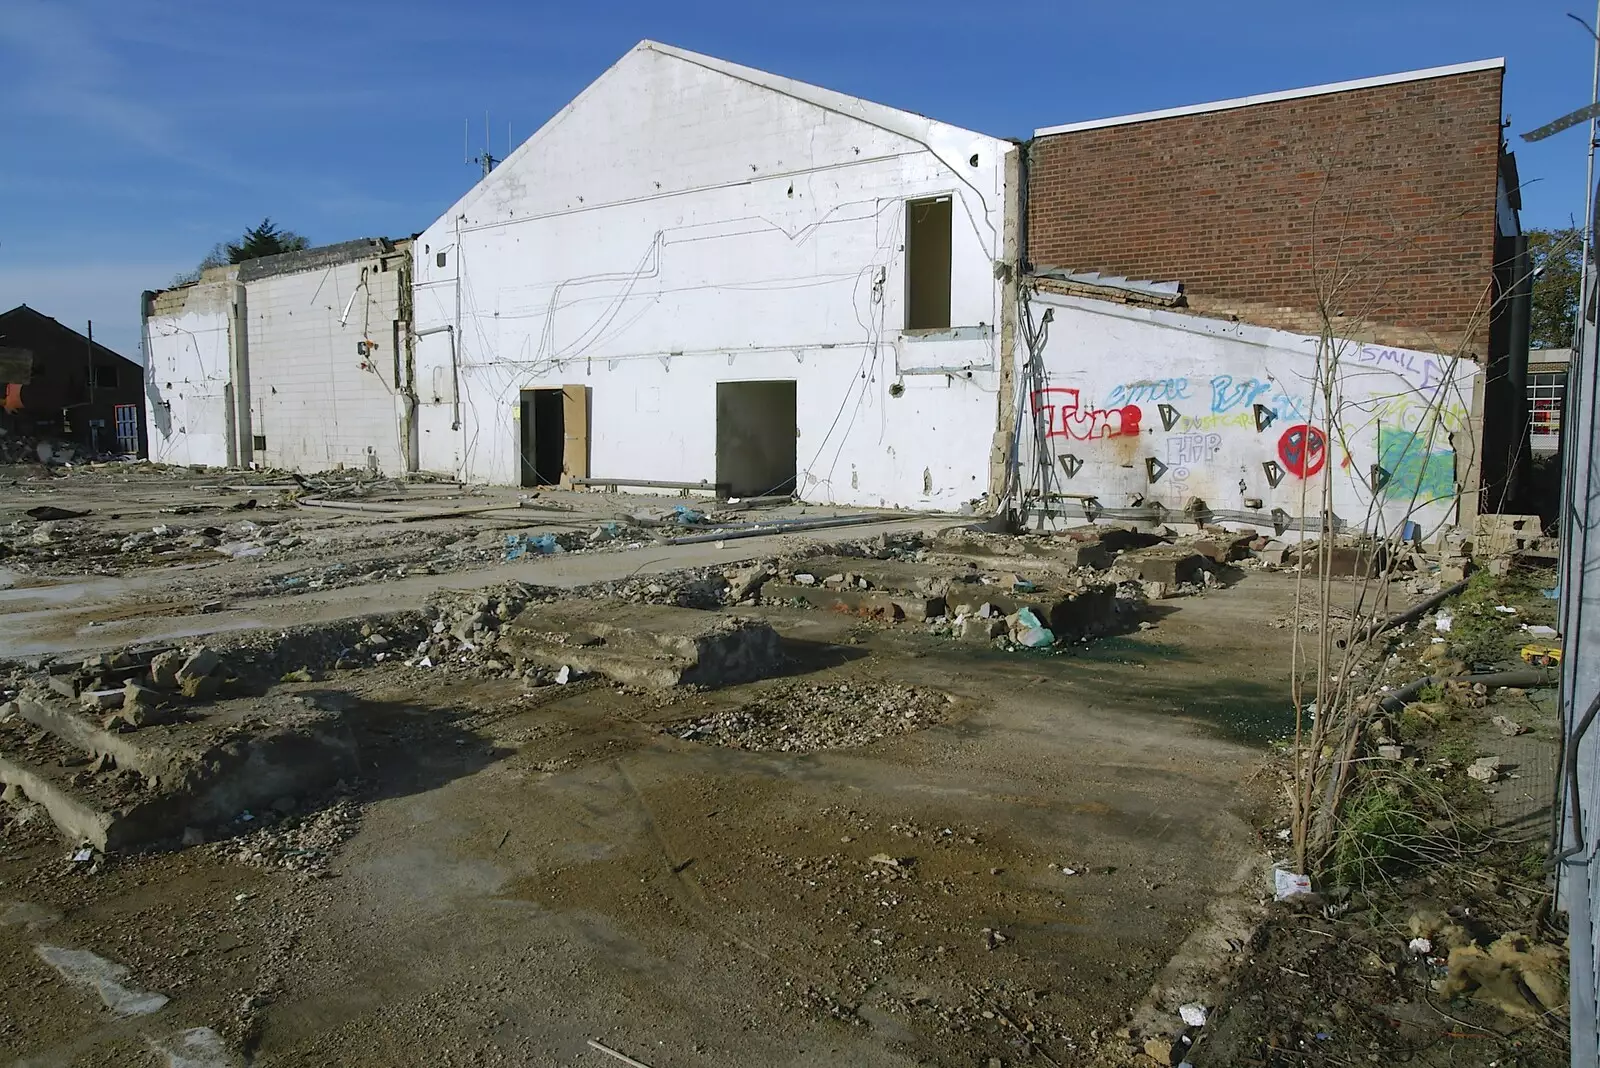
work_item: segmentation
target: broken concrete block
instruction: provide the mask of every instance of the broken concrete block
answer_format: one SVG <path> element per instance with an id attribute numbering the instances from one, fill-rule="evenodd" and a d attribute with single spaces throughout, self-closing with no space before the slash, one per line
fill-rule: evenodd
<path id="1" fill-rule="evenodd" d="M 181 685 L 192 679 L 211 675 L 220 664 L 220 656 L 207 647 L 203 647 L 187 658 L 176 674 L 177 681 Z"/>
<path id="2" fill-rule="evenodd" d="M 48 688 L 55 692 L 70 699 L 76 699 L 81 691 L 78 677 L 74 674 L 56 674 L 49 677 Z"/>
<path id="3" fill-rule="evenodd" d="M 1502 735 L 1512 737 L 1522 734 L 1526 731 L 1525 727 L 1502 715 L 1496 715 L 1492 717 L 1492 722 Z"/>
<path id="4" fill-rule="evenodd" d="M 220 689 L 222 680 L 218 676 L 212 675 L 199 675 L 182 679 L 180 684 L 183 695 L 192 700 L 208 700 L 216 696 Z"/>
<path id="5" fill-rule="evenodd" d="M 1123 554 L 1118 562 L 1120 566 L 1131 568 L 1144 580 L 1164 583 L 1171 586 L 1200 581 L 1200 575 L 1206 568 L 1205 558 L 1191 549 L 1178 546 L 1156 546 L 1148 548 L 1132 550 Z"/>
<path id="6" fill-rule="evenodd" d="M 125 710 L 138 706 L 142 706 L 146 708 L 156 708 L 162 700 L 162 694 L 151 688 L 144 686 L 137 681 L 131 679 L 124 685 L 122 706 Z"/>
<path id="7" fill-rule="evenodd" d="M 999 616 L 987 617 L 969 616 L 962 619 L 960 637 L 968 641 L 987 642 L 1006 634 L 1008 628 L 1005 619 Z"/>
<path id="8" fill-rule="evenodd" d="M 1500 760 L 1499 756 L 1487 756 L 1479 758 L 1465 770 L 1467 775 L 1476 781 L 1490 784 L 1499 778 Z"/>
<path id="9" fill-rule="evenodd" d="M 730 579 L 728 598 L 729 603 L 737 603 L 745 598 L 759 593 L 762 586 L 772 574 L 771 568 L 764 563 L 734 574 Z"/>
<path id="10" fill-rule="evenodd" d="M 19 713 L 19 703 L 12 701 L 0 705 L 0 724 L 6 723 L 17 717 Z"/>
<path id="11" fill-rule="evenodd" d="M 1143 596 L 1148 600 L 1158 600 L 1165 599 L 1173 595 L 1172 587 L 1166 583 L 1158 581 L 1144 581 L 1140 583 Z"/>
<path id="12" fill-rule="evenodd" d="M 124 691 L 119 688 L 88 691 L 82 694 L 80 700 L 82 708 L 86 711 L 104 711 L 120 707 L 123 703 Z"/>
<path id="13" fill-rule="evenodd" d="M 103 725 L 105 730 L 118 733 L 138 729 L 150 725 L 152 713 L 148 707 L 136 705 L 130 708 L 119 709 L 104 718 Z"/>
<path id="14" fill-rule="evenodd" d="M 179 650 L 170 650 L 153 657 L 150 666 L 150 677 L 155 686 L 165 689 L 175 689 L 178 685 L 178 672 L 185 662 L 185 655 Z"/>

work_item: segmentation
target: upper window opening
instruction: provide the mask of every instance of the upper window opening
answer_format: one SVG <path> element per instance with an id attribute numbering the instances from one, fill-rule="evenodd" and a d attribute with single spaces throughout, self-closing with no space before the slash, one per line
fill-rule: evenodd
<path id="1" fill-rule="evenodd" d="M 951 324 L 952 210 L 951 196 L 907 201 L 906 232 L 907 306 L 905 324 L 907 330 L 931 330 L 948 329 Z"/>
<path id="2" fill-rule="evenodd" d="M 447 256 L 446 252 L 440 251 L 435 256 L 436 266 L 442 268 L 446 266 Z"/>

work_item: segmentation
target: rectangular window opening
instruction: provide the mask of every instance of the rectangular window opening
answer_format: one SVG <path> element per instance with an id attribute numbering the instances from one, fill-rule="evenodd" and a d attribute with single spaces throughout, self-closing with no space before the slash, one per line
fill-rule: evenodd
<path id="1" fill-rule="evenodd" d="M 93 369 L 93 385 L 97 388 L 104 388 L 113 389 L 117 387 L 118 377 L 116 367 L 107 365 L 95 365 Z"/>
<path id="2" fill-rule="evenodd" d="M 952 211 L 952 197 L 945 196 L 908 201 L 906 205 L 906 297 L 907 305 L 905 325 L 906 330 L 945 330 L 951 327 Z"/>

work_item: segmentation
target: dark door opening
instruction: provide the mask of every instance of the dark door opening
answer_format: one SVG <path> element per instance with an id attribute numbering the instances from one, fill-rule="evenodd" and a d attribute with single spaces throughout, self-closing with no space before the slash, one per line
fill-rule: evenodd
<path id="1" fill-rule="evenodd" d="M 716 482 L 727 483 L 732 496 L 792 495 L 797 484 L 797 417 L 795 380 L 781 381 L 723 382 L 716 384 Z"/>
<path id="2" fill-rule="evenodd" d="M 520 394 L 520 422 L 519 441 L 521 485 L 528 487 L 559 484 L 562 476 L 565 439 L 563 389 L 545 389 L 522 390 Z"/>

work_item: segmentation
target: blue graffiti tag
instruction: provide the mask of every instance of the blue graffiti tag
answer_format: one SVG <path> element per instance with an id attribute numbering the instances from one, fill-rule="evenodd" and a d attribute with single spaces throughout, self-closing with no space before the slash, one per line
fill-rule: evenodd
<path id="1" fill-rule="evenodd" d="M 1163 379 L 1134 381 L 1112 387 L 1105 406 L 1113 408 L 1134 404 L 1151 404 L 1189 399 L 1189 383 L 1187 378 L 1169 378 Z"/>
<path id="2" fill-rule="evenodd" d="M 1221 413 L 1253 404 L 1273 388 L 1271 383 L 1252 378 L 1246 378 L 1236 381 L 1229 375 L 1219 375 L 1211 378 L 1212 400 L 1212 413 Z"/>

